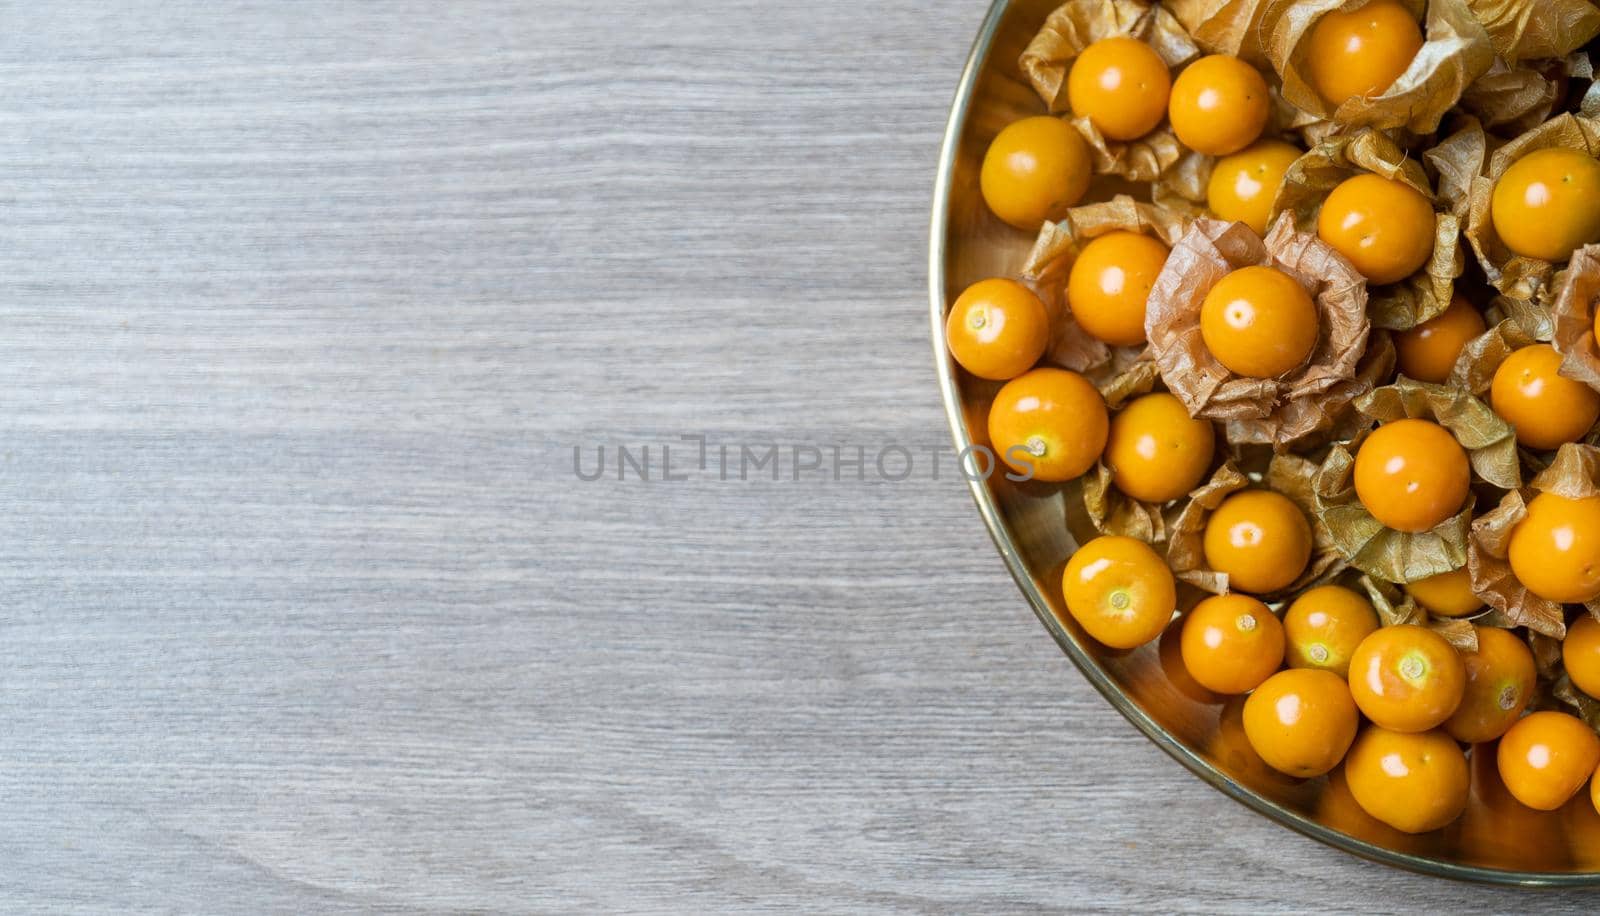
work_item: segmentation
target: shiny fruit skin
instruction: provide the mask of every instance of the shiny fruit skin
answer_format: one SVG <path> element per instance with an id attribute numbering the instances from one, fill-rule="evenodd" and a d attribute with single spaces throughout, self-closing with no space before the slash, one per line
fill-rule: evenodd
<path id="1" fill-rule="evenodd" d="M 1135 232 L 1116 231 L 1094 238 L 1080 252 L 1069 273 L 1067 289 L 1069 307 L 1080 326 L 1093 337 L 1113 346 L 1138 346 L 1146 341 L 1145 320 L 1150 292 L 1169 254 L 1168 246 L 1156 239 Z"/>
<path id="2" fill-rule="evenodd" d="M 1486 331 L 1486 324 L 1481 313 L 1458 294 L 1443 313 L 1398 335 L 1395 339 L 1399 371 L 1405 376 L 1423 382 L 1442 383 L 1447 380 L 1465 345 Z"/>
<path id="3" fill-rule="evenodd" d="M 1274 592 L 1291 584 L 1300 576 L 1309 561 L 1312 544 L 1312 531 L 1300 508 L 1282 494 L 1266 490 L 1246 490 L 1227 497 L 1209 517 L 1203 536 L 1203 551 L 1208 568 L 1228 574 L 1230 588 L 1258 594 Z"/>
<path id="4" fill-rule="evenodd" d="M 1381 628 L 1368 636 L 1355 651 L 1350 667 L 1349 680 L 1353 696 L 1360 710 L 1377 725 L 1397 732 L 1423 732 L 1443 724 L 1457 709 L 1463 698 L 1467 674 L 1459 653 L 1439 635 L 1423 627 L 1409 624 Z"/>
<path id="5" fill-rule="evenodd" d="M 1184 664 L 1194 679 L 1205 688 L 1220 694 L 1239 694 L 1254 689 L 1274 673 L 1281 663 L 1284 649 L 1283 625 L 1266 605 L 1251 597 L 1237 594 L 1211 596 L 1197 604 L 1184 620 L 1180 649 Z"/>
<path id="6" fill-rule="evenodd" d="M 1518 441 L 1526 447 L 1537 450 L 1552 450 L 1562 444 L 1581 440 L 1600 417 L 1600 393 L 1583 383 L 1557 374 L 1563 358 L 1550 344 L 1535 344 L 1517 349 L 1505 359 L 1496 371 L 1491 384 L 1490 400 L 1493 410 L 1515 428 Z"/>
<path id="7" fill-rule="evenodd" d="M 1474 592 L 1469 571 L 1465 566 L 1458 569 L 1432 576 L 1404 585 L 1405 591 L 1433 615 L 1453 618 L 1468 616 L 1483 607 L 1484 601 Z"/>
<path id="8" fill-rule="evenodd" d="M 1424 43 L 1419 23 L 1400 3 L 1381 0 L 1347 13 L 1335 11 L 1323 15 L 1312 29 L 1306 61 L 1309 82 L 1328 105 L 1337 107 L 1350 98 L 1381 96 L 1407 69 Z"/>
<path id="9" fill-rule="evenodd" d="M 1355 738 L 1359 722 L 1359 715 L 1345 680 L 1330 672 L 1316 669 L 1291 669 L 1273 674 L 1251 693 L 1244 706 L 1244 726 L 1252 747 L 1274 769 L 1297 778 L 1313 778 L 1329 772 L 1342 760 Z"/>
<path id="10" fill-rule="evenodd" d="M 1060 117 L 1038 116 L 1017 121 L 1003 129 L 991 144 L 982 163 L 980 181 L 982 195 L 990 210 L 1003 221 L 1020 230 L 1036 232 L 1046 220 L 1059 219 L 1082 198 L 1090 183 L 1091 165 L 1088 150 L 1078 131 Z"/>
<path id="11" fill-rule="evenodd" d="M 996 395 L 989 411 L 988 428 L 991 445 L 998 457 L 1019 474 L 1032 473 L 1034 479 L 1051 482 L 1067 481 L 1081 476 L 1099 459 L 1108 437 L 1109 419 L 1104 400 L 1096 388 L 1078 373 L 1054 368 L 1036 368 L 1006 383 Z"/>
<path id="12" fill-rule="evenodd" d="M 1465 755 L 1451 737 L 1439 730 L 1416 733 L 1398 732 L 1373 725 L 1359 735 L 1346 758 L 1344 772 L 1347 783 L 1358 804 L 1371 816 L 1409 834 L 1422 833 L 1442 828 L 1460 816 L 1468 801 L 1469 771 Z"/>
<path id="13" fill-rule="evenodd" d="M 1573 684 L 1584 693 L 1592 697 L 1600 697 L 1600 622 L 1588 613 L 1583 613 L 1569 626 L 1562 644 L 1563 666 Z"/>
<path id="14" fill-rule="evenodd" d="M 1120 536 L 1100 536 L 1082 546 L 1070 558 L 1063 576 L 1063 592 L 1068 611 L 1091 637 L 1112 648 L 1129 650 L 1157 638 L 1172 618 L 1177 604 L 1175 579 L 1165 560 L 1141 540 Z"/>
<path id="15" fill-rule="evenodd" d="M 1239 375 L 1258 378 L 1273 378 L 1302 365 L 1315 348 L 1319 331 L 1318 313 L 1311 297 L 1296 280 L 1278 269 L 1262 266 L 1248 266 L 1229 273 L 1208 292 L 1201 305 L 1201 335 L 1208 350 L 1224 367 Z"/>
<path id="16" fill-rule="evenodd" d="M 1507 168 L 1495 185 L 1491 198 L 1491 218 L 1496 234 L 1514 254 L 1555 262 L 1566 261 L 1577 248 L 1600 239 L 1600 161 L 1580 151 L 1567 149 L 1539 149 L 1524 156 Z"/>
<path id="17" fill-rule="evenodd" d="M 1377 615 L 1369 600 L 1349 589 L 1335 585 L 1325 585 L 1305 591 L 1286 609 L 1283 620 L 1286 636 L 1286 664 L 1292 669 L 1322 669 L 1343 677 L 1347 676 L 1352 655 L 1359 644 L 1380 625 Z"/>
<path id="18" fill-rule="evenodd" d="M 1555 810 L 1574 796 L 1600 765 L 1600 737 L 1579 718 L 1562 712 L 1543 711 L 1533 713 L 1516 722 L 1500 740 L 1497 757 L 1500 776 L 1509 792 L 1524 805 L 1539 810 Z"/>
<path id="19" fill-rule="evenodd" d="M 1435 212 L 1428 199 L 1403 182 L 1368 173 L 1355 176 L 1342 182 L 1327 196 L 1320 210 L 1317 224 L 1319 237 L 1346 258 L 1374 285 L 1395 283 L 1417 272 L 1431 257 L 1434 242 Z"/>
<path id="20" fill-rule="evenodd" d="M 1452 434 L 1437 423 L 1419 419 L 1402 419 L 1379 426 L 1362 442 L 1355 461 L 1354 480 L 1358 498 L 1374 517 L 1391 529 L 1407 532 L 1428 531 L 1457 513 L 1466 501 L 1470 489 L 1471 469 L 1467 454 Z"/>
<path id="21" fill-rule="evenodd" d="M 1263 139 L 1236 153 L 1217 160 L 1207 184 L 1207 207 L 1220 219 L 1245 223 L 1259 235 L 1264 235 L 1276 195 L 1291 164 L 1303 154 L 1301 150 L 1283 141 Z"/>
<path id="22" fill-rule="evenodd" d="M 1534 594 L 1551 601 L 1563 603 L 1580 603 L 1600 598 L 1600 497 L 1570 499 L 1548 492 L 1537 495 L 1527 506 L 1526 516 L 1512 530 L 1509 540 L 1508 557 L 1513 573 Z"/>
<path id="23" fill-rule="evenodd" d="M 1172 84 L 1168 109 L 1169 120 L 1179 140 L 1191 149 L 1207 155 L 1222 156 L 1237 152 L 1257 140 L 1268 121 L 1271 105 L 1269 87 L 1259 71 L 1238 58 L 1226 55 L 1210 55 L 1199 59 L 1183 70 Z"/>
<path id="24" fill-rule="evenodd" d="M 1171 85 L 1170 71 L 1160 56 L 1148 44 L 1126 37 L 1112 37 L 1093 42 L 1075 59 L 1068 77 L 1068 100 L 1074 115 L 1087 118 L 1109 140 L 1128 141 L 1144 136 L 1159 124 L 1166 112 Z"/>
<path id="25" fill-rule="evenodd" d="M 1045 352 L 1050 332 L 1050 322 L 1044 304 L 1030 289 L 1015 281 L 997 278 L 980 281 L 967 288 L 953 304 L 946 322 L 947 341 L 952 355 L 963 368 L 977 377 L 993 380 L 1007 380 L 1029 370 Z"/>
<path id="26" fill-rule="evenodd" d="M 1459 652 L 1466 672 L 1466 684 L 1461 703 L 1443 726 L 1446 732 L 1460 742 L 1476 744 L 1492 741 L 1504 734 L 1520 716 L 1533 696 L 1536 678 L 1535 662 L 1527 645 L 1508 630 L 1491 627 L 1475 627 L 1478 639 L 1477 652 Z"/>
<path id="27" fill-rule="evenodd" d="M 1168 393 L 1158 392 L 1142 396 L 1130 402 L 1112 417 L 1104 459 L 1112 474 L 1114 483 L 1121 492 L 1142 502 L 1163 503 L 1184 496 L 1200 484 L 1210 467 L 1215 449 L 1215 431 L 1210 421 L 1192 418 L 1180 400 Z"/>

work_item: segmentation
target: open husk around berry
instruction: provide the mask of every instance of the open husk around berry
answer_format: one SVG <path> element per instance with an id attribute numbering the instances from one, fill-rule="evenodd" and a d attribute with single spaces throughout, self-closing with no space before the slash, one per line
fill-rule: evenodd
<path id="1" fill-rule="evenodd" d="M 1478 647 L 1477 633 L 1472 623 L 1465 619 L 1433 616 L 1408 593 L 1391 583 L 1363 574 L 1358 577 L 1358 583 L 1366 593 L 1383 626 L 1410 625 L 1425 626 L 1437 633 L 1461 651 L 1474 652 Z"/>
<path id="2" fill-rule="evenodd" d="M 1154 545 L 1167 540 L 1171 516 L 1175 515 L 1175 508 L 1137 500 L 1121 492 L 1113 483 L 1113 473 L 1102 458 L 1091 472 L 1082 479 L 1081 490 L 1086 516 L 1099 534 L 1130 536 Z M 1097 385 L 1109 408 L 1116 411 L 1128 401 L 1152 391 L 1158 378 L 1153 362 L 1143 358 L 1122 371 L 1107 377 Z"/>

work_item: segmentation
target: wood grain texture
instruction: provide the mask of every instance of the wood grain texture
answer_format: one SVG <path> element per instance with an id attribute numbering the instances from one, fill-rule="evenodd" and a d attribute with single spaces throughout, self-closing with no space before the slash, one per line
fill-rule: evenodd
<path id="1" fill-rule="evenodd" d="M 0 6 L 0 389 L 4 396 L 0 605 L 0 911 L 13 912 L 689 912 L 1370 911 L 1523 909 L 1528 896 L 1404 875 L 1319 846 L 1248 813 L 1190 776 L 1122 721 L 1060 656 L 1007 578 L 952 467 L 904 481 L 730 479 L 693 468 L 682 482 L 576 481 L 571 447 L 682 442 L 940 446 L 948 442 L 928 353 L 923 290 L 927 200 L 946 105 L 984 6 L 969 0 L 643 3 L 380 0 L 56 0 Z M 1592 897 L 1543 894 L 1540 907 L 1585 911 Z"/>

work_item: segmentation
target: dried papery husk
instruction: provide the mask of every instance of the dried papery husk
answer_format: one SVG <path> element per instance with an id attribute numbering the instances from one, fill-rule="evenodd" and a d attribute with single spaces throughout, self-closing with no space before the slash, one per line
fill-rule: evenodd
<path id="1" fill-rule="evenodd" d="M 1094 238 L 1120 230 L 1154 236 L 1170 247 L 1180 237 L 1188 220 L 1182 215 L 1120 194 L 1108 200 L 1069 209 L 1061 220 L 1045 222 L 1020 272 L 1021 278 L 1032 286 L 1045 303 L 1051 320 L 1051 339 L 1046 353 L 1051 362 L 1077 372 L 1095 373 L 1114 362 L 1114 349 L 1088 334 L 1073 317 L 1065 291 L 1071 267 L 1084 246 Z"/>
<path id="2" fill-rule="evenodd" d="M 1115 487 L 1112 472 L 1102 460 L 1097 463 L 1093 472 L 1083 478 L 1081 489 L 1086 515 L 1098 533 L 1132 537 L 1154 544 L 1166 541 L 1169 526 L 1168 513 L 1162 505 L 1144 502 L 1129 497 Z M 1110 409 L 1120 409 L 1127 401 L 1152 391 L 1158 377 L 1153 362 L 1145 357 L 1096 384 Z"/>
<path id="3" fill-rule="evenodd" d="M 1476 652 L 1478 648 L 1477 632 L 1470 620 L 1432 616 L 1406 592 L 1393 584 L 1364 574 L 1359 577 L 1359 583 L 1367 594 L 1383 626 L 1410 625 L 1423 626 L 1435 632 L 1460 651 Z"/>
<path id="4" fill-rule="evenodd" d="M 1291 446 L 1306 449 L 1353 436 L 1367 423 L 1351 406 L 1352 402 L 1392 377 L 1396 356 L 1395 345 L 1386 331 L 1375 330 L 1370 333 L 1366 349 L 1358 363 L 1353 377 L 1339 382 L 1320 396 L 1289 401 L 1268 417 L 1260 419 L 1231 419 L 1224 422 L 1226 437 L 1233 446 L 1263 445 L 1281 451 Z M 1312 432 L 1303 434 L 1299 431 L 1310 427 Z M 1294 439 L 1284 438 L 1293 433 Z"/>
<path id="5" fill-rule="evenodd" d="M 1192 416 L 1230 422 L 1229 432 L 1245 441 L 1271 444 L 1280 449 L 1334 427 L 1362 385 L 1357 373 L 1366 352 L 1369 329 L 1364 278 L 1344 259 L 1316 237 L 1296 232 L 1290 219 L 1281 219 L 1263 240 L 1243 224 L 1203 219 L 1195 221 L 1177 242 L 1151 292 L 1146 324 L 1152 352 L 1167 386 L 1185 404 Z M 1236 376 L 1214 358 L 1204 344 L 1200 328 L 1201 304 L 1212 287 L 1232 270 L 1254 265 L 1270 266 L 1287 273 L 1308 291 L 1317 307 L 1322 333 L 1307 363 L 1278 378 L 1260 379 Z"/>
<path id="6" fill-rule="evenodd" d="M 1270 31 L 1274 17 L 1272 0 L 1166 0 L 1166 5 L 1201 49 L 1208 54 L 1224 54 L 1238 57 L 1259 68 L 1270 68 L 1263 43 L 1263 36 Z"/>
<path id="7" fill-rule="evenodd" d="M 1467 88 L 1461 100 L 1461 107 L 1477 116 L 1485 126 L 1508 136 L 1514 136 L 1536 127 L 1551 116 L 1564 95 L 1567 81 L 1573 78 L 1589 79 L 1593 71 L 1587 53 L 1577 52 L 1563 58 L 1532 60 L 1513 65 L 1498 57 L 1487 72 Z"/>
<path id="8" fill-rule="evenodd" d="M 1533 477 L 1526 488 L 1507 492 L 1497 507 L 1472 522 L 1468 566 L 1474 591 L 1490 605 L 1513 623 L 1557 639 L 1563 638 L 1566 630 L 1563 605 L 1534 595 L 1516 577 L 1507 558 L 1511 534 L 1516 525 L 1526 517 L 1527 505 L 1538 493 L 1549 492 L 1572 500 L 1600 495 L 1600 450 L 1592 446 L 1568 443 L 1561 446 L 1549 466 Z M 1590 613 L 1600 614 L 1600 600 L 1586 604 Z"/>
<path id="9" fill-rule="evenodd" d="M 1600 11 L 1588 0 L 1465 0 L 1470 12 L 1483 25 L 1496 52 L 1512 64 L 1528 59 L 1564 57 L 1600 34 Z"/>
<path id="10" fill-rule="evenodd" d="M 1593 729 L 1600 730 L 1600 701 L 1582 692 L 1572 683 L 1569 675 L 1563 671 L 1551 684 L 1550 696 Z"/>
<path id="11" fill-rule="evenodd" d="M 1481 396 L 1490 389 L 1495 372 L 1512 352 L 1537 342 L 1536 338 L 1524 330 L 1514 319 L 1504 318 L 1465 345 L 1452 369 L 1448 385 Z"/>
<path id="12" fill-rule="evenodd" d="M 1575 252 L 1567 268 L 1557 279 L 1557 291 L 1552 309 L 1555 324 L 1553 342 L 1555 349 L 1563 355 L 1562 375 L 1579 380 L 1600 391 L 1600 349 L 1595 336 L 1595 308 L 1600 299 L 1600 245 L 1588 245 Z"/>
<path id="13" fill-rule="evenodd" d="M 1231 460 L 1226 462 L 1200 487 L 1193 491 L 1170 526 L 1167 560 L 1177 578 L 1208 592 L 1222 594 L 1228 591 L 1228 575 L 1208 567 L 1204 554 L 1204 531 L 1212 514 L 1230 495 L 1254 487 L 1251 479 Z M 1268 601 L 1287 596 L 1312 585 L 1331 580 L 1346 568 L 1317 520 L 1311 503 L 1312 483 L 1317 467 L 1314 462 L 1292 455 L 1274 455 L 1262 476 L 1262 488 L 1278 492 L 1296 504 L 1305 516 L 1313 534 L 1312 552 L 1307 566 L 1292 584 L 1277 592 L 1257 596 Z"/>
<path id="14" fill-rule="evenodd" d="M 1423 158 L 1436 176 L 1436 199 L 1439 205 L 1453 213 L 1464 223 L 1470 211 L 1473 181 L 1485 173 L 1492 150 L 1490 138 L 1476 117 L 1467 116 L 1457 119 L 1447 136 L 1423 152 Z"/>
<path id="15" fill-rule="evenodd" d="M 1341 183 L 1360 174 L 1369 173 L 1400 182 L 1439 206 L 1422 164 L 1382 132 L 1365 127 L 1357 132 L 1334 137 L 1314 147 L 1289 167 L 1274 203 L 1273 219 L 1287 212 L 1301 232 L 1315 233 L 1319 211 L 1327 196 Z M 1466 264 L 1460 243 L 1460 219 L 1444 205 L 1445 212 L 1435 212 L 1434 248 L 1422 270 L 1401 282 L 1369 288 L 1368 314 L 1374 326 L 1398 330 L 1409 329 L 1442 313 L 1450 305 L 1455 281 Z"/>
<path id="16" fill-rule="evenodd" d="M 1537 678 L 1542 681 L 1553 680 L 1562 672 L 1562 641 L 1533 630 L 1526 630 L 1526 640 L 1535 663 Z"/>
<path id="17" fill-rule="evenodd" d="M 1334 107 L 1322 99 L 1304 74 L 1311 33 L 1322 16 L 1331 11 L 1350 11 L 1365 5 L 1371 0 L 1309 0 L 1288 5 L 1275 23 L 1265 51 L 1282 80 L 1284 96 L 1297 106 L 1321 118 L 1346 124 L 1406 129 L 1421 135 L 1436 131 L 1445 113 L 1457 103 L 1467 86 L 1490 68 L 1495 55 L 1484 27 L 1469 13 L 1464 0 L 1430 0 L 1425 5 L 1417 0 L 1402 3 L 1422 20 L 1425 42 L 1405 72 L 1386 90 L 1377 96 L 1351 98 Z"/>
<path id="18" fill-rule="evenodd" d="M 1200 50 L 1178 21 L 1166 8 L 1144 0 L 1069 0 L 1054 10 L 1023 52 L 1019 62 L 1025 75 L 1053 113 L 1068 112 L 1067 78 L 1075 58 L 1088 46 L 1107 37 L 1129 37 L 1149 44 L 1172 70 L 1200 55 Z M 1073 117 L 1069 120 L 1086 140 L 1097 174 L 1114 174 L 1132 181 L 1154 181 L 1187 153 L 1166 122 L 1142 138 L 1126 142 L 1107 139 L 1084 117 Z"/>
<path id="19" fill-rule="evenodd" d="M 1519 136 L 1494 151 L 1488 162 L 1486 174 L 1475 177 L 1471 185 L 1466 236 L 1490 283 L 1506 297 L 1541 305 L 1550 293 L 1550 283 L 1558 265 L 1548 261 L 1513 254 L 1498 237 L 1491 218 L 1491 199 L 1495 184 L 1509 167 L 1520 158 L 1537 150 L 1555 148 L 1578 150 L 1592 157 L 1600 153 L 1600 121 L 1564 113 Z"/>

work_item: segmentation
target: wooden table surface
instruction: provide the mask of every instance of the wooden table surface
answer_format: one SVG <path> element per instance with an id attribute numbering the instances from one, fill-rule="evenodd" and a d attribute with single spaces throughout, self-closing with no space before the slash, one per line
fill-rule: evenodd
<path id="1" fill-rule="evenodd" d="M 4 332 L 0 653 L 0 911 L 15 912 L 635 911 L 1009 912 L 1150 909 L 1214 912 L 1592 908 L 1592 897 L 1464 887 L 1366 864 L 1261 820 L 1187 774 L 1104 704 L 1043 633 L 1005 573 L 951 464 L 935 479 L 929 450 L 947 444 L 924 322 L 926 215 L 938 138 L 981 1 L 645 2 L 372 0 L 56 0 L 0 7 L 0 312 Z M 651 447 L 654 480 L 615 479 L 616 446 Z M 891 444 L 915 456 L 908 480 L 884 480 L 869 463 Z M 831 447 L 868 449 L 868 471 L 833 474 Z M 738 479 L 738 447 L 762 457 L 777 442 L 779 462 Z M 590 471 L 603 444 L 608 477 L 588 483 L 574 474 L 574 445 Z M 711 459 L 702 471 L 686 436 L 706 436 Z M 661 446 L 672 446 L 673 480 L 661 480 Z"/>

